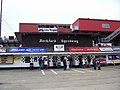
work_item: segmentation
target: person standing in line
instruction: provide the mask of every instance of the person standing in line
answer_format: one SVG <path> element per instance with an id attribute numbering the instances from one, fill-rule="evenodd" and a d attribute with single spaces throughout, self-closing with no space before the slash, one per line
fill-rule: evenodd
<path id="1" fill-rule="evenodd" d="M 72 68 L 73 62 L 72 56 L 68 56 L 68 59 L 70 63 L 70 68 Z"/>
<path id="2" fill-rule="evenodd" d="M 97 63 L 98 70 L 101 70 L 100 60 L 98 60 Z"/>
<path id="3" fill-rule="evenodd" d="M 83 68 L 85 68 L 85 57 L 82 57 Z"/>
<path id="4" fill-rule="evenodd" d="M 66 62 L 67 58 L 65 55 L 63 60 L 64 70 L 66 70 L 67 66 Z"/>
<path id="5" fill-rule="evenodd" d="M 90 63 L 91 65 L 91 60 L 90 56 L 87 56 L 88 63 L 88 67 L 92 67 L 91 66 Z"/>
<path id="6" fill-rule="evenodd" d="M 41 69 L 45 68 L 44 67 L 44 57 L 41 57 L 42 61 L 41 65 Z"/>
<path id="7" fill-rule="evenodd" d="M 94 70 L 96 70 L 96 66 L 97 66 L 95 57 L 93 60 L 93 64 Z"/>
<path id="8" fill-rule="evenodd" d="M 70 62 L 67 56 L 66 58 L 66 62 L 67 68 L 65 69 L 69 69 Z"/>
<path id="9" fill-rule="evenodd" d="M 60 68 L 61 66 L 61 60 L 59 58 L 57 61 L 57 67 Z"/>
<path id="10" fill-rule="evenodd" d="M 48 58 L 46 57 L 44 57 L 44 66 L 46 70 L 48 67 Z"/>
<path id="11" fill-rule="evenodd" d="M 63 61 L 64 60 L 64 56 L 61 56 L 60 58 L 61 62 L 61 66 L 65 67 L 64 66 Z"/>
<path id="12" fill-rule="evenodd" d="M 54 69 L 57 65 L 56 66 L 57 63 L 57 56 L 53 56 L 53 63 Z"/>
<path id="13" fill-rule="evenodd" d="M 80 68 L 84 67 L 83 66 L 82 56 L 78 56 L 79 64 Z"/>
<path id="14" fill-rule="evenodd" d="M 39 69 L 42 69 L 42 57 L 40 57 L 38 61 L 39 63 Z"/>

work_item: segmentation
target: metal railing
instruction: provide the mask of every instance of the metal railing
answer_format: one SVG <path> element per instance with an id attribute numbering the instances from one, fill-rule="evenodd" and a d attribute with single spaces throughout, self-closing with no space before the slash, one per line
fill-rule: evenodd
<path id="1" fill-rule="evenodd" d="M 120 34 L 120 28 L 119 28 L 112 33 L 106 37 L 101 39 L 102 42 L 109 42 L 113 39 Z"/>

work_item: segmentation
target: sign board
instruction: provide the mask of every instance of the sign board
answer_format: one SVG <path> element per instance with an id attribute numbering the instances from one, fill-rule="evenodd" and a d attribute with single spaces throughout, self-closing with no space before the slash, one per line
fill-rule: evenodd
<path id="1" fill-rule="evenodd" d="M 58 28 L 38 28 L 38 32 L 58 32 L 57 29 Z"/>
<path id="2" fill-rule="evenodd" d="M 64 51 L 64 45 L 54 45 L 54 51 Z"/>
<path id="3" fill-rule="evenodd" d="M 120 55 L 108 55 L 108 63 L 115 64 L 116 63 L 120 63 Z"/>
<path id="4" fill-rule="evenodd" d="M 47 51 L 46 48 L 10 48 L 9 51 L 10 52 L 14 53 L 15 52 L 46 52 Z"/>
<path id="5" fill-rule="evenodd" d="M 99 47 L 100 51 L 112 51 L 114 50 L 110 47 L 100 47 L 100 49 Z"/>
<path id="6" fill-rule="evenodd" d="M 120 51 L 120 47 L 112 47 L 113 51 Z"/>
<path id="7" fill-rule="evenodd" d="M 14 57 L 13 56 L 9 56 L 3 55 L 4 56 L 0 56 L 0 64 L 13 64 L 14 60 Z"/>
<path id="8" fill-rule="evenodd" d="M 98 46 L 107 47 L 113 46 L 112 45 L 112 43 L 98 43 Z"/>
<path id="9" fill-rule="evenodd" d="M 79 41 L 76 39 L 60 39 L 59 42 L 62 43 L 77 43 L 78 45 Z M 40 37 L 39 42 L 40 43 L 57 43 L 58 42 L 57 39 L 41 39 Z"/>
<path id="10" fill-rule="evenodd" d="M 51 50 L 53 46 L 54 48 L 54 45 L 65 45 L 67 47 L 75 47 L 84 46 L 82 47 L 87 46 L 92 46 L 92 35 L 83 35 L 75 34 L 77 35 L 70 33 L 64 33 L 66 34 L 62 33 L 41 33 L 37 34 L 38 33 L 34 34 L 26 35 L 23 37 L 23 42 L 22 46 L 25 47 L 41 47 L 45 48 L 43 47 L 50 48 L 51 46 Z M 33 41 L 31 42 L 28 41 Z M 33 42 L 35 43 L 32 43 Z"/>
<path id="11" fill-rule="evenodd" d="M 0 52 L 6 52 L 6 49 L 4 48 L 0 48 Z"/>
<path id="12" fill-rule="evenodd" d="M 99 52 L 100 51 L 98 47 L 70 47 L 69 50 L 71 52 Z"/>

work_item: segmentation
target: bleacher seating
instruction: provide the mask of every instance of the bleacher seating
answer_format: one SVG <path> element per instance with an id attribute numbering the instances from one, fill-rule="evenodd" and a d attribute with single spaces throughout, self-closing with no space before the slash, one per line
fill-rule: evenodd
<path id="1" fill-rule="evenodd" d="M 17 39 L 15 38 L 13 37 L 15 36 L 9 36 L 9 38 L 5 37 L 4 38 L 0 37 L 0 46 L 3 47 L 7 47 L 5 48 L 10 47 L 19 47 L 20 44 L 19 43 Z"/>

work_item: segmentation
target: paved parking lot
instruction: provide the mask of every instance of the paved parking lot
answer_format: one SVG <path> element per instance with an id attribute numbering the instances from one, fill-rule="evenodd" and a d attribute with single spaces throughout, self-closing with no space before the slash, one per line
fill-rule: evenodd
<path id="1" fill-rule="evenodd" d="M 120 65 L 116 66 L 110 66 L 102 67 L 102 70 L 93 70 L 93 68 L 88 68 L 84 69 L 78 68 L 73 68 L 65 71 L 62 69 L 55 69 L 41 70 L 37 69 L 33 70 L 24 69 L 10 70 L 0 70 L 0 90 L 120 90 Z"/>

